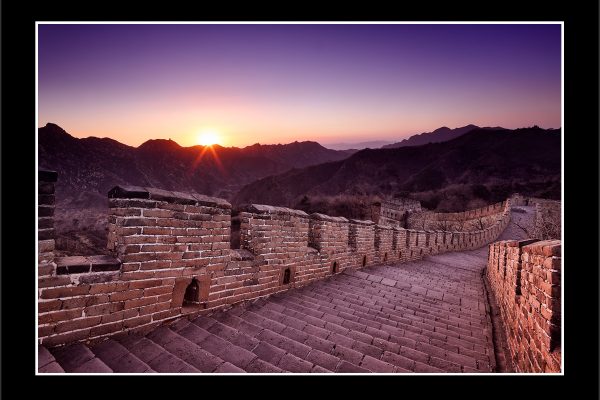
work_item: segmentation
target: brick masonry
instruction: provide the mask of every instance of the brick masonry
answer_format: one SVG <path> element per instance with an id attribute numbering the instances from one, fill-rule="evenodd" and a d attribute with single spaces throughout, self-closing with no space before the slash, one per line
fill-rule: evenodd
<path id="1" fill-rule="evenodd" d="M 502 241 L 490 244 L 487 272 L 487 277 L 500 309 L 500 314 L 505 330 L 512 364 L 517 372 L 561 372 L 561 291 L 560 287 L 561 267 L 561 242 L 557 240 L 538 241 L 538 239 L 518 241 L 514 240 Z"/>
<path id="2" fill-rule="evenodd" d="M 367 266 L 416 260 L 431 254 L 480 248 L 497 239 L 510 221 L 510 201 L 503 202 L 503 207 L 495 208 L 494 223 L 482 230 L 467 232 L 454 232 L 411 230 L 319 214 L 308 215 L 302 211 L 263 205 L 250 205 L 239 211 L 240 229 L 240 249 L 231 249 L 231 205 L 223 199 L 151 188 L 117 186 L 109 192 L 109 223 L 108 246 L 114 257 L 80 257 L 53 260 L 54 241 L 49 239 L 53 223 L 51 215 L 39 218 L 51 218 L 40 224 L 39 238 L 40 262 L 38 288 L 38 334 L 40 342 L 48 347 L 71 342 L 101 338 L 123 331 L 149 331 L 156 326 L 185 315 L 201 314 L 244 301 L 299 287 L 347 269 L 358 269 Z M 49 208 L 54 204 L 52 174 L 40 174 L 40 190 L 47 192 L 40 196 L 40 205 Z M 191 286 L 196 296 L 193 302 L 184 301 Z"/>

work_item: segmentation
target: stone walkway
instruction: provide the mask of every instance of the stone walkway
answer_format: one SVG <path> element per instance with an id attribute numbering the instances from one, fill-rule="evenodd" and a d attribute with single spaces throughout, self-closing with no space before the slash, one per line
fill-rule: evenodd
<path id="1" fill-rule="evenodd" d="M 107 340 L 93 346 L 78 344 L 48 350 L 39 346 L 39 372 L 94 372 L 245 373 L 289 372 L 386 373 L 497 372 L 490 308 L 482 277 L 487 262 L 488 246 L 476 250 L 430 256 L 415 262 L 350 270 L 304 287 L 236 306 L 228 310 L 197 318 L 192 321 L 182 319 L 169 326 L 159 327 L 144 337 L 132 335 Z M 525 227 L 530 226 L 534 212 L 533 207 L 518 207 L 526 212 L 513 212 L 511 223 L 498 240 L 525 238 L 527 234 L 514 223 Z"/>

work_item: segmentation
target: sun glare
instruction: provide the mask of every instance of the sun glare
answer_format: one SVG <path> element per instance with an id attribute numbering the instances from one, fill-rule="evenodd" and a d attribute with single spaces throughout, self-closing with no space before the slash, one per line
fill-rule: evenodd
<path id="1" fill-rule="evenodd" d="M 204 130 L 199 133 L 198 138 L 198 144 L 205 146 L 211 146 L 215 144 L 219 144 L 220 140 L 219 133 L 213 130 Z"/>

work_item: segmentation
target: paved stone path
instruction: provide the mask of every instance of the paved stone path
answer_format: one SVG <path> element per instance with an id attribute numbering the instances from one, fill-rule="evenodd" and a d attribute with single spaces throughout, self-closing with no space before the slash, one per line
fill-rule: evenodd
<path id="1" fill-rule="evenodd" d="M 408 263 L 351 270 L 303 287 L 244 304 L 190 321 L 182 319 L 169 326 L 161 326 L 145 336 L 130 335 L 108 340 L 92 346 L 78 344 L 47 350 L 40 345 L 39 372 L 119 372 L 224 373 L 311 372 L 364 373 L 368 372 L 387 373 L 493 372 L 497 371 L 490 307 L 482 277 L 487 260 L 488 246 L 476 250 L 436 255 Z M 498 240 L 526 238 L 525 231 L 516 225 L 530 226 L 534 212 L 533 207 L 518 207 L 526 212 L 512 212 L 512 221 Z"/>

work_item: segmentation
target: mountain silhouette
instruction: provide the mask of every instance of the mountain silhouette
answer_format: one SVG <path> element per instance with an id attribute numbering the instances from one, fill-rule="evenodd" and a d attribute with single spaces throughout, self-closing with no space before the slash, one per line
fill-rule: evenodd
<path id="1" fill-rule="evenodd" d="M 475 129 L 504 129 L 502 128 L 481 128 L 472 124 L 463 127 L 452 129 L 445 126 L 437 129 L 431 132 L 426 132 L 414 135 L 399 142 L 394 143 L 382 146 L 381 148 L 394 148 L 410 146 L 416 146 L 431 143 L 437 143 L 451 140 Z"/>
<path id="2" fill-rule="evenodd" d="M 127 146 L 113 139 L 91 137 L 80 139 L 73 137 L 56 124 L 49 123 L 38 130 L 39 167 L 57 170 L 59 177 L 56 188 L 58 202 L 74 207 L 106 207 L 106 193 L 115 185 L 127 185 L 152 186 L 172 190 L 201 193 L 230 199 L 244 185 L 266 176 L 282 173 L 293 168 L 301 168 L 329 161 L 340 160 L 348 156 L 347 152 L 330 150 L 315 142 L 298 142 L 276 145 L 254 145 L 243 148 L 214 146 L 207 147 L 201 146 L 183 147 L 171 140 L 157 139 L 147 141 L 138 147 Z"/>
<path id="3" fill-rule="evenodd" d="M 560 130 L 545 130 L 534 127 L 513 130 L 488 128 L 475 128 L 453 140 L 416 146 L 403 146 L 398 148 L 368 149 L 362 150 L 343 160 L 311 166 L 264 178 L 245 186 L 233 199 L 235 204 L 258 203 L 290 206 L 296 204 L 299 198 L 306 195 L 336 195 L 340 194 L 361 195 L 391 195 L 401 192 L 411 193 L 430 192 L 441 194 L 447 188 L 485 186 L 485 191 L 491 192 L 488 200 L 500 199 L 514 190 L 526 194 L 557 198 L 560 194 Z M 449 132 L 442 127 L 442 132 Z"/>

